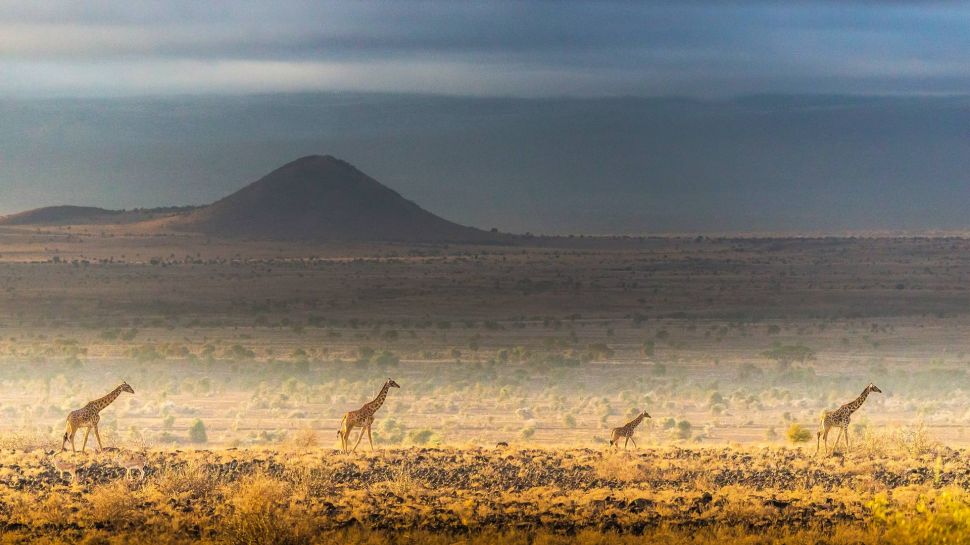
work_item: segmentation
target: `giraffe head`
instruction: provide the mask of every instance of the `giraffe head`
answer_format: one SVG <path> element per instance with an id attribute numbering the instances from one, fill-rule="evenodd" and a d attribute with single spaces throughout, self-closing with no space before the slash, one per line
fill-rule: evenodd
<path id="1" fill-rule="evenodd" d="M 130 385 L 125 381 L 123 381 L 123 382 L 120 386 L 121 391 L 127 392 L 133 394 L 134 394 L 134 391 Z"/>
<path id="2" fill-rule="evenodd" d="M 642 416 L 645 418 L 653 418 L 647 413 L 649 412 L 643 411 Z"/>
<path id="3" fill-rule="evenodd" d="M 390 378 L 387 379 L 387 384 L 389 387 L 400 388 L 400 387 L 395 381 Z"/>
<path id="4" fill-rule="evenodd" d="M 882 391 L 876 386 L 872 383 L 870 383 L 867 388 L 867 391 L 872 392 L 878 393 L 882 393 Z"/>

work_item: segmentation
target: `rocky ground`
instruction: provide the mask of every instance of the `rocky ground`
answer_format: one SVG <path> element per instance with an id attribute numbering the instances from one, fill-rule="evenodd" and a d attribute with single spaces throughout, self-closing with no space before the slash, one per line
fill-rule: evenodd
<path id="1" fill-rule="evenodd" d="M 751 531 L 832 531 L 847 525 L 865 527 L 873 521 L 873 508 L 906 510 L 931 501 L 945 491 L 970 489 L 970 462 L 966 452 L 942 448 L 917 456 L 880 457 L 862 453 L 818 459 L 802 449 L 669 448 L 631 451 L 512 449 L 401 449 L 349 455 L 330 450 L 288 450 L 155 451 L 146 453 L 145 477 L 125 474 L 130 453 L 116 452 L 72 456 L 48 451 L 7 451 L 0 455 L 0 522 L 8 533 L 32 537 L 55 536 L 70 541 L 93 531 L 114 535 L 134 532 L 163 533 L 189 539 L 232 539 L 232 528 L 251 528 L 250 519 L 284 525 L 296 537 L 343 530 L 390 531 L 407 530 L 453 535 L 490 531 L 542 531 L 566 536 L 588 531 L 641 535 L 661 530 L 740 526 Z M 77 481 L 58 470 L 76 469 Z"/>

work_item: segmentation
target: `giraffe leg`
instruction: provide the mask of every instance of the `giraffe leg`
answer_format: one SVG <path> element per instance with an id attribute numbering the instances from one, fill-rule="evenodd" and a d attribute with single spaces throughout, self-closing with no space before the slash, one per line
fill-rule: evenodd
<path id="1" fill-rule="evenodd" d="M 91 428 L 88 426 L 85 430 L 85 434 L 84 439 L 82 444 L 82 448 L 81 452 L 84 452 L 86 447 L 86 443 L 88 439 L 90 432 Z"/>
<path id="2" fill-rule="evenodd" d="M 840 440 L 841 440 L 843 432 L 843 428 L 840 427 L 836 438 L 833 447 L 832 452 L 834 453 L 837 448 L 838 448 Z"/>
<path id="3" fill-rule="evenodd" d="M 341 442 L 341 449 L 344 453 L 348 451 L 350 436 L 354 426 L 354 423 L 345 415 L 341 423 L 341 427 L 338 432 Z"/>
<path id="4" fill-rule="evenodd" d="M 95 433 L 98 444 L 98 448 L 99 452 L 103 450 L 102 442 L 100 438 L 98 427 L 99 426 L 95 425 L 94 428 Z"/>
<path id="5" fill-rule="evenodd" d="M 349 435 L 352 430 L 352 426 L 348 425 L 343 429 L 341 435 L 342 449 L 345 453 L 349 451 Z"/>
<path id="6" fill-rule="evenodd" d="M 824 456 L 828 456 L 829 452 L 828 443 L 828 435 L 832 426 L 825 425 L 822 438 L 823 439 L 824 449 Z"/>
<path id="7" fill-rule="evenodd" d="M 373 445 L 371 431 L 371 425 L 367 425 L 367 433 L 371 450 L 373 451 Z"/>
<path id="8" fill-rule="evenodd" d="M 345 414 L 340 423 L 340 426 L 337 432 L 338 437 L 340 438 L 341 450 L 346 452 L 346 443 L 344 435 L 344 431 L 346 427 L 347 416 Z"/>
<path id="9" fill-rule="evenodd" d="M 72 454 L 76 454 L 75 441 L 76 429 L 72 429 L 69 438 L 72 448 Z"/>
<path id="10" fill-rule="evenodd" d="M 350 426 L 345 432 L 347 444 L 347 451 L 349 452 L 353 449 L 349 446 L 349 442 L 353 440 L 351 435 L 355 426 Z"/>
<path id="11" fill-rule="evenodd" d="M 630 440 L 630 438 L 628 435 L 626 438 L 625 436 L 624 450 L 628 449 L 627 448 L 627 446 Z"/>
<path id="12" fill-rule="evenodd" d="M 353 446 L 352 452 L 355 452 L 357 447 L 359 444 L 363 436 L 365 431 L 363 427 L 362 427 L 359 435 L 354 447 Z"/>
<path id="13" fill-rule="evenodd" d="M 844 433 L 846 448 L 846 453 L 847 455 L 850 449 L 849 439 L 848 426 L 844 426 Z"/>
<path id="14" fill-rule="evenodd" d="M 638 448 L 638 446 L 632 436 L 629 438 L 631 442 L 633 442 L 635 448 Z"/>

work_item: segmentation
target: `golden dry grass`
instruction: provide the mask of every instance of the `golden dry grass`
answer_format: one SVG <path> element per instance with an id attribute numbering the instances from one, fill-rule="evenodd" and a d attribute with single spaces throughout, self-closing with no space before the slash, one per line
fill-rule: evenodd
<path id="1" fill-rule="evenodd" d="M 149 451 L 149 478 L 144 481 L 125 480 L 123 470 L 107 454 L 89 461 L 78 484 L 66 485 L 50 471 L 48 458 L 10 452 L 5 463 L 17 462 L 16 479 L 9 476 L 0 481 L 0 518 L 7 542 L 44 539 L 77 542 L 97 537 L 108 542 L 147 543 L 163 538 L 173 543 L 204 542 L 240 544 L 393 543 L 701 543 L 713 539 L 743 543 L 944 543 L 970 528 L 970 463 L 966 452 L 936 446 L 932 453 L 912 457 L 903 449 L 878 457 L 863 451 L 843 457 L 817 458 L 799 449 L 728 448 L 712 449 L 665 448 L 623 452 L 581 449 L 409 449 L 350 455 L 317 448 L 298 454 L 269 450 Z"/>

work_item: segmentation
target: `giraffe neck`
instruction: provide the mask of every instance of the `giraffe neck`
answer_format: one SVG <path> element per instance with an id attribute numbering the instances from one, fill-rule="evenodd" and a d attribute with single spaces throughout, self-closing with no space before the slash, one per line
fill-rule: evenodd
<path id="1" fill-rule="evenodd" d="M 382 388 L 376 398 L 367 405 L 370 412 L 372 414 L 378 410 L 382 405 L 385 399 L 387 394 L 390 387 L 390 383 L 388 381 Z"/>
<path id="2" fill-rule="evenodd" d="M 628 423 L 629 428 L 634 428 L 640 424 L 644 418 L 644 414 L 639 414 L 635 419 Z"/>
<path id="3" fill-rule="evenodd" d="M 870 392 L 867 387 L 858 398 L 850 403 L 846 407 L 849 414 L 855 412 L 863 404 Z"/>
<path id="4" fill-rule="evenodd" d="M 121 385 L 111 392 L 103 397 L 96 400 L 91 403 L 94 409 L 99 412 L 109 405 L 111 403 L 120 395 L 121 391 Z"/>

